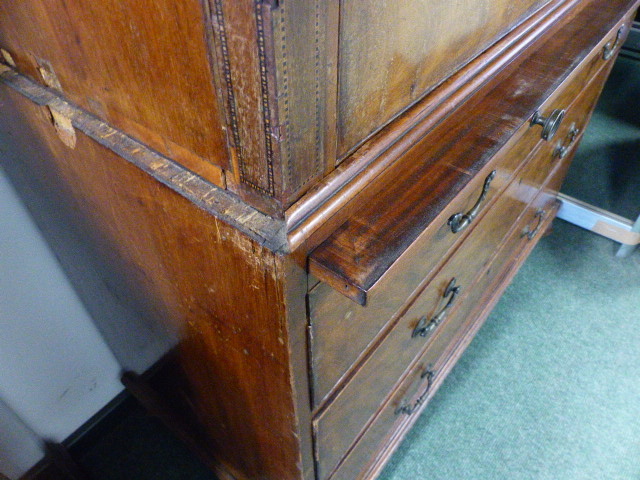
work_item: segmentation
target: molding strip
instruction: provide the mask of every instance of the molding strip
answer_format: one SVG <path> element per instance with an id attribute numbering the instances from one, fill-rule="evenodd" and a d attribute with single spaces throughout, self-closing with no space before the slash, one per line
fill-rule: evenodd
<path id="1" fill-rule="evenodd" d="M 227 191 L 211 184 L 179 164 L 155 151 L 67 101 L 53 91 L 36 83 L 7 66 L 0 64 L 0 80 L 24 96 L 40 106 L 46 106 L 71 120 L 73 126 L 97 142 L 147 173 L 200 208 L 236 228 L 263 246 L 277 253 L 287 253 L 289 250 L 284 222 L 273 218 L 244 203 Z"/>
<path id="2" fill-rule="evenodd" d="M 452 112 L 480 87 L 487 82 L 570 11 L 580 4 L 580 0 L 555 0 L 543 7 L 486 51 L 451 77 L 444 86 L 433 91 L 395 120 L 396 125 L 400 124 L 399 130 L 385 135 L 386 129 L 374 135 L 308 193 L 286 211 L 289 227 L 290 242 L 293 249 L 303 243 L 320 224 L 340 210 L 350 199 L 357 195 L 361 186 L 369 183 L 390 165 L 411 145 L 420 139 L 436 124 Z"/>
<path id="3" fill-rule="evenodd" d="M 261 93 L 262 112 L 263 122 L 263 130 L 266 154 L 268 186 L 266 190 L 246 180 L 242 163 L 241 166 L 241 180 L 254 188 L 258 189 L 271 196 L 275 196 L 273 165 L 273 161 L 274 153 L 272 141 L 271 112 L 267 64 L 267 59 L 265 39 L 265 27 L 262 0 L 255 0 L 255 13 L 257 29 L 257 37 Z M 272 8 L 267 5 L 266 8 Z"/>

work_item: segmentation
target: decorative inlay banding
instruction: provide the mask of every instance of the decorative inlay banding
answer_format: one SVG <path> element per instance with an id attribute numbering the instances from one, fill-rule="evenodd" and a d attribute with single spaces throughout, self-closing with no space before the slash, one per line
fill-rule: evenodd
<path id="1" fill-rule="evenodd" d="M 263 125 L 267 166 L 268 188 L 267 194 L 274 196 L 273 161 L 273 149 L 271 133 L 271 111 L 269 99 L 269 88 L 267 70 L 267 65 L 265 43 L 263 7 L 262 0 L 255 0 L 255 8 L 260 74 L 261 93 Z M 255 188 L 260 188 L 245 180 L 244 175 L 243 167 L 241 164 L 241 180 Z"/>
<path id="2" fill-rule="evenodd" d="M 273 173 L 273 158 L 274 154 L 271 136 L 271 110 L 269 100 L 269 90 L 265 41 L 264 17 L 262 12 L 263 4 L 262 0 L 254 0 L 255 13 L 257 32 L 257 39 L 260 80 L 263 130 L 267 171 L 267 187 L 259 185 L 253 180 L 248 178 L 245 154 L 240 133 L 238 118 L 238 110 L 234 87 L 227 33 L 227 28 L 223 9 L 222 0 L 213 0 L 216 27 L 222 56 L 222 67 L 228 106 L 228 113 L 231 131 L 231 137 L 235 146 L 240 182 L 270 196 L 275 196 L 275 191 Z"/>
<path id="3" fill-rule="evenodd" d="M 224 17 L 222 7 L 222 0 L 214 0 L 214 4 L 216 20 L 216 25 L 218 33 L 223 60 L 223 71 L 228 102 L 228 107 L 229 119 L 231 126 L 233 142 L 237 150 L 238 157 L 241 158 L 242 151 L 238 128 L 237 113 L 230 64 L 228 47 Z"/>
<path id="4" fill-rule="evenodd" d="M 321 84 L 321 57 L 320 34 L 320 9 L 319 0 L 315 0 L 315 23 L 314 27 L 315 39 L 315 95 L 316 137 L 316 150 L 315 167 L 309 178 L 305 180 L 304 184 L 322 170 L 323 162 L 323 127 L 324 123 L 320 92 Z"/>

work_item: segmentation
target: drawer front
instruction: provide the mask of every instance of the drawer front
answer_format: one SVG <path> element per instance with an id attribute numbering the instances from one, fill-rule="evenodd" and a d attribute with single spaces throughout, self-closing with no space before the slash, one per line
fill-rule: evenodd
<path id="1" fill-rule="evenodd" d="M 482 320 L 479 305 L 489 303 L 495 286 L 512 271 L 520 253 L 531 248 L 553 219 L 557 210 L 557 200 L 541 195 L 528 208 L 488 268 L 484 270 L 476 283 L 471 287 L 469 295 L 456 311 L 452 312 L 452 322 L 444 325 L 442 330 L 437 333 L 433 343 L 441 346 L 437 349 L 441 352 L 436 358 L 430 347 L 414 364 L 364 433 L 353 446 L 336 471 L 330 476 L 331 480 L 351 480 L 370 477 L 373 472 L 379 471 L 388 455 L 398 444 L 405 430 L 411 426 L 424 406 L 431 398 L 468 343 L 466 339 L 472 326 Z M 546 212 L 541 221 L 538 213 L 542 208 Z M 539 227 L 534 235 L 528 236 L 539 223 Z"/>
<path id="2" fill-rule="evenodd" d="M 499 153 L 438 216 L 376 284 L 369 292 L 366 307 L 361 306 L 338 292 L 326 283 L 319 283 L 309 294 L 313 380 L 314 384 L 314 405 L 320 405 L 342 377 L 364 352 L 381 330 L 424 285 L 427 279 L 451 252 L 465 239 L 491 208 L 497 197 L 511 180 L 514 173 L 536 146 L 516 144 L 511 149 Z M 468 229 L 453 233 L 448 221 L 455 214 L 469 212 L 478 201 L 486 183 L 488 186 L 477 217 Z M 490 175 L 495 169 L 496 173 L 488 183 Z M 353 331 L 358 331 L 358 335 L 354 338 Z"/>
<path id="3" fill-rule="evenodd" d="M 551 117 L 555 110 L 566 110 L 573 104 L 576 97 L 595 76 L 601 75 L 603 71 L 608 72 L 613 64 L 612 57 L 605 58 L 603 54 L 603 45 L 613 36 L 614 40 L 618 28 L 616 27 L 589 55 L 571 74 L 565 81 L 561 88 L 557 89 L 539 108 L 537 112 L 544 119 Z M 528 128 L 521 130 L 522 138 L 517 138 L 517 142 L 531 145 L 540 140 L 550 143 L 555 143 L 562 135 L 570 121 L 568 113 L 560 123 L 560 128 L 546 140 L 542 137 L 544 126 L 528 122 Z M 522 99 L 522 92 L 518 92 L 518 98 Z"/>
<path id="4" fill-rule="evenodd" d="M 540 111 L 547 112 L 554 106 L 562 106 L 568 110 L 555 136 L 549 141 L 540 140 L 541 126 L 525 124 L 515 137 L 521 137 L 517 143 L 509 142 L 510 149 L 500 154 L 443 212 L 369 292 L 367 307 L 362 308 L 324 283 L 320 283 L 309 293 L 310 319 L 312 334 L 312 361 L 314 388 L 314 404 L 319 406 L 339 381 L 365 352 L 390 319 L 398 316 L 402 306 L 419 291 L 425 280 L 451 251 L 464 239 L 469 232 L 452 233 L 447 221 L 454 213 L 468 211 L 479 197 L 486 175 L 495 168 L 498 173 L 491 183 L 483 207 L 488 210 L 495 198 L 527 155 L 541 142 L 541 148 L 549 153 L 544 164 L 539 165 L 539 170 L 527 174 L 521 193 L 530 200 L 561 154 L 565 155 L 585 126 L 612 64 L 603 59 L 602 50 L 598 47 L 570 77 L 571 81 L 545 102 Z M 589 85 L 576 100 L 577 88 Z M 479 218 L 485 213 L 481 210 Z"/>
<path id="5" fill-rule="evenodd" d="M 551 156 L 549 147 L 545 145 L 533 157 L 526 167 L 471 233 L 462 247 L 458 249 L 435 276 L 356 372 L 348 383 L 314 421 L 321 472 L 329 471 L 343 454 L 381 404 L 399 378 L 419 353 L 428 345 L 435 362 L 448 343 L 437 331 L 443 329 L 452 334 L 459 325 L 459 317 L 446 318 L 448 311 L 467 301 L 470 286 L 492 258 L 496 250 L 548 175 L 553 164 L 548 160 Z M 351 336 L 356 338 L 359 332 L 352 329 Z M 535 189 L 534 195 L 529 195 L 533 184 Z"/>
<path id="6" fill-rule="evenodd" d="M 320 405 L 342 377 L 364 352 L 381 330 L 409 299 L 416 293 L 427 276 L 438 266 L 451 250 L 465 238 L 469 232 L 452 233 L 447 221 L 453 214 L 469 211 L 480 196 L 486 179 L 493 169 L 497 169 L 497 174 L 490 183 L 480 216 L 489 208 L 496 196 L 511 178 L 513 168 L 510 164 L 516 156 L 504 155 L 499 162 L 486 169 L 461 194 L 408 249 L 370 291 L 367 300 L 367 305 L 363 307 L 338 292 L 328 284 L 321 282 L 309 294 L 313 380 L 314 384 L 314 405 Z M 354 331 L 358 332 L 357 336 L 352 335 Z"/>
<path id="7" fill-rule="evenodd" d="M 605 82 L 613 65 L 613 62 L 601 70 L 594 76 L 575 100 L 568 111 L 561 127 L 553 143 L 554 155 L 556 159 L 567 155 L 572 148 L 577 144 L 577 140 L 586 127 L 596 104 Z"/>
<path id="8" fill-rule="evenodd" d="M 392 428 L 393 423 L 403 421 L 397 419 L 398 414 L 412 414 L 426 398 L 426 390 L 435 380 L 428 381 L 416 400 L 415 395 L 422 376 L 438 375 L 456 339 L 466 330 L 463 326 L 472 310 L 481 299 L 483 292 L 493 279 L 510 268 L 506 263 L 544 230 L 557 210 L 555 197 L 568 168 L 580 134 L 573 133 L 574 128 L 582 131 L 594 106 L 608 72 L 607 68 L 598 74 L 575 100 L 567 113 L 566 122 L 559 132 L 561 139 L 554 143 L 543 142 L 529 161 L 490 212 L 471 234 L 466 243 L 471 243 L 485 231 L 497 232 L 501 229 L 490 221 L 497 216 L 508 224 L 514 221 L 513 211 L 521 211 L 519 205 L 531 203 L 501 250 L 468 293 L 460 295 L 459 305 L 452 304 L 451 318 L 427 333 L 428 346 L 417 367 L 413 367 L 404 383 L 406 389 L 394 393 L 394 407 L 387 406 L 387 421 L 375 420 L 374 426 L 367 429 L 382 435 L 388 434 L 385 428 Z M 344 419 L 336 419 L 337 431 L 333 435 L 344 431 L 358 421 L 364 426 L 375 413 L 386 396 L 384 392 L 388 390 L 421 348 L 407 340 L 422 317 L 432 319 L 446 303 L 443 294 L 452 278 L 457 278 L 459 286 L 473 282 L 472 272 L 482 270 L 489 260 L 488 247 L 495 238 L 490 237 L 484 242 L 477 240 L 487 248 L 478 250 L 461 248 L 434 278 L 427 289 L 421 293 L 380 346 L 326 412 L 330 423 L 332 407 L 345 410 Z M 319 440 L 323 438 L 321 429 L 324 425 L 319 421 L 316 426 Z M 370 393 L 360 398 L 356 395 L 359 389 Z M 464 266 L 462 274 L 456 277 L 453 271 Z M 361 372 L 365 372 L 366 380 L 359 384 Z M 349 402 L 359 407 L 354 411 L 349 409 Z M 353 439 L 362 429 L 353 428 Z M 566 147 L 566 152 L 559 154 L 558 147 Z M 373 384 L 380 395 L 375 398 Z"/>

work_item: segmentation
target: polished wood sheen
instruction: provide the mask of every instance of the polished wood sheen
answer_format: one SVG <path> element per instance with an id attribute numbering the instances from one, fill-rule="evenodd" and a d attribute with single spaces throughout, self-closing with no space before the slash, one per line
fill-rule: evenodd
<path id="1" fill-rule="evenodd" d="M 123 369 L 129 385 L 189 443 L 222 480 L 347 480 L 375 478 L 466 347 L 513 276 L 552 221 L 558 208 L 557 194 L 620 45 L 639 0 L 488 0 L 375 2 L 368 0 L 170 0 L 90 4 L 83 0 L 0 2 L 0 161 L 21 194 Z M 542 126 L 530 123 L 536 112 L 544 117 L 561 110 L 566 114 L 553 139 L 541 139 Z M 474 213 L 472 221 L 452 231 L 451 216 Z M 153 381 L 142 385 L 130 380 L 153 373 Z"/>
<path id="2" fill-rule="evenodd" d="M 366 422 L 379 406 L 391 388 L 426 343 L 443 342 L 438 332 L 443 329 L 457 331 L 458 327 L 449 327 L 456 321 L 448 318 L 455 315 L 479 287 L 474 285 L 477 273 L 483 271 L 500 246 L 504 237 L 544 185 L 551 182 L 552 172 L 556 171 L 560 162 L 553 148 L 545 141 L 532 154 L 525 167 L 488 213 L 475 228 L 462 247 L 458 249 L 412 303 L 397 322 L 392 322 L 391 330 L 375 348 L 375 352 L 368 358 L 327 409 L 322 411 L 314 422 L 319 448 L 324 449 L 319 456 L 326 461 L 319 466 L 325 470 L 330 470 L 331 462 L 340 457 L 349 445 L 347 432 L 352 432 L 352 439 L 361 431 Z M 579 128 L 583 128 L 598 96 L 608 72 L 607 68 L 594 78 L 586 89 L 575 101 L 569 110 L 569 118 L 580 119 Z M 433 319 L 446 303 L 444 294 L 449 283 L 454 279 L 461 292 L 456 298 L 442 326 L 438 326 L 425 338 L 413 335 L 414 330 L 422 317 Z M 527 217 L 526 232 L 535 231 L 538 220 L 534 211 L 534 218 Z M 541 221 L 547 220 L 549 207 L 541 216 Z M 333 331 L 339 331 L 343 326 L 336 324 Z M 552 187 L 557 192 L 558 185 L 552 183 Z M 432 363 L 439 357 L 439 353 L 434 355 Z M 342 352 L 349 347 L 341 345 Z M 331 350 L 331 346 L 325 346 L 325 350 Z M 437 346 L 430 349 L 438 351 Z M 352 324 L 352 328 L 360 329 Z"/>
<path id="3" fill-rule="evenodd" d="M 600 27 L 584 31 L 577 22 L 569 23 L 563 31 L 564 37 L 555 36 L 539 46 L 537 52 L 503 82 L 498 83 L 480 100 L 475 97 L 405 153 L 403 165 L 394 165 L 393 183 L 388 190 L 390 198 L 404 198 L 404 205 L 411 210 L 400 216 L 391 210 L 383 197 L 368 203 L 366 208 L 359 210 L 311 255 L 310 269 L 315 276 L 330 283 L 337 289 L 362 304 L 366 303 L 366 294 L 418 235 L 452 199 L 455 189 L 460 190 L 469 180 L 462 172 L 453 174 L 458 176 L 458 187 L 448 187 L 450 198 L 445 198 L 437 192 L 432 192 L 438 203 L 421 191 L 415 181 L 415 170 L 428 170 L 426 163 L 435 163 L 473 172 L 479 171 L 489 160 L 531 117 L 542 105 L 541 99 L 549 97 L 590 52 L 596 63 L 606 63 L 596 46 L 604 44 L 603 37 L 617 23 L 617 12 L 614 7 L 604 10 L 594 7 L 583 12 L 588 23 Z M 471 115 L 475 120 L 472 126 L 467 120 Z M 389 182 L 387 174 L 381 181 Z M 537 135 L 534 128 L 530 136 Z M 586 66 L 592 65 L 588 60 Z"/>

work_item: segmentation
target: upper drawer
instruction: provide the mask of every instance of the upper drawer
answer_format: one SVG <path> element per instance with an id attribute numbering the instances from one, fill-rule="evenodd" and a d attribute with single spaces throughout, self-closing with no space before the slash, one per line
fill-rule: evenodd
<path id="1" fill-rule="evenodd" d="M 327 394 L 396 311 L 410 298 L 411 294 L 448 255 L 451 249 L 460 244 L 471 231 L 471 227 L 454 234 L 447 221 L 454 214 L 471 210 L 483 194 L 486 184 L 483 201 L 479 204 L 478 217 L 474 222 L 474 227 L 491 206 L 498 195 L 509 182 L 517 166 L 532 150 L 534 146 L 523 144 L 498 156 L 483 169 L 434 219 L 426 229 L 370 291 L 364 307 L 337 292 L 325 283 L 318 284 L 309 294 L 309 308 L 311 331 L 311 350 L 315 403 L 319 404 Z M 444 193 L 441 188 L 450 186 L 450 182 L 469 176 L 449 167 L 428 169 L 416 186 L 428 192 Z M 388 229 L 393 229 L 393 218 L 389 218 L 389 223 L 385 223 L 379 230 L 381 241 L 385 241 L 384 232 Z M 420 190 L 407 192 L 413 195 L 413 200 L 420 199 Z M 363 242 L 363 238 L 353 237 L 353 244 Z M 420 215 L 420 213 L 407 213 L 407 215 Z M 416 170 L 421 165 L 415 162 Z"/>
<path id="2" fill-rule="evenodd" d="M 592 76 L 608 61 L 603 54 L 604 43 L 613 43 L 618 29 L 618 11 L 591 8 L 581 12 L 580 21 L 571 21 L 557 34 L 532 48 L 533 52 L 517 69 L 498 76 L 418 142 L 413 145 L 366 189 L 376 194 L 373 199 L 355 213 L 311 254 L 309 264 L 311 273 L 361 304 L 367 303 L 368 292 L 454 198 L 476 179 L 476 175 L 501 149 L 520 142 L 533 146 L 539 138 L 542 127 L 527 128 L 534 112 L 549 113 L 551 109 L 567 107 Z"/>

